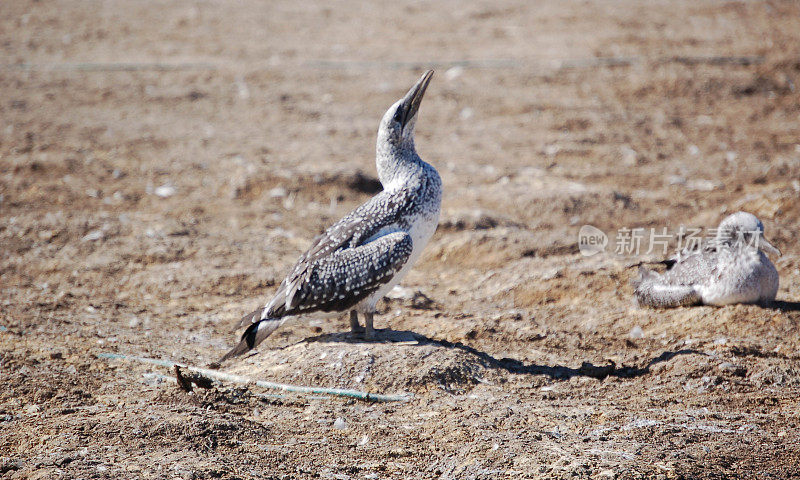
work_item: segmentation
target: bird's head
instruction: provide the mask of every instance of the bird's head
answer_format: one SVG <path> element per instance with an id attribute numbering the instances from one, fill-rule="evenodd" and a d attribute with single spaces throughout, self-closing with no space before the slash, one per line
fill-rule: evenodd
<path id="1" fill-rule="evenodd" d="M 741 247 L 750 247 L 781 256 L 780 250 L 773 246 L 764 236 L 764 228 L 763 224 L 755 215 L 745 212 L 740 211 L 730 215 L 723 220 L 718 227 L 716 241 L 721 244 L 724 243 Z"/>
<path id="2" fill-rule="evenodd" d="M 384 115 L 380 123 L 378 134 L 378 149 L 389 147 L 398 150 L 414 150 L 414 128 L 417 114 L 421 102 L 433 74 L 433 70 L 427 70 L 403 98 L 393 104 Z"/>

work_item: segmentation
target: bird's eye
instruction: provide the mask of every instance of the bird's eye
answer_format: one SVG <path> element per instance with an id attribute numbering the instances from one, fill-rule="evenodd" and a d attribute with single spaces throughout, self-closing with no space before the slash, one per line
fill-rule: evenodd
<path id="1" fill-rule="evenodd" d="M 395 112 L 393 118 L 394 121 L 397 122 L 401 122 L 402 120 L 403 108 L 399 107 L 398 107 Z"/>

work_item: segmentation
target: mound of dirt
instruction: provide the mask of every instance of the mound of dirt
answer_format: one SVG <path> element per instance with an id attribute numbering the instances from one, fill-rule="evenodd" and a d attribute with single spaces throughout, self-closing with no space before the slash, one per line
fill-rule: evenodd
<path id="1" fill-rule="evenodd" d="M 442 389 L 448 392 L 465 392 L 480 383 L 493 383 L 499 380 L 498 372 L 494 369 L 496 362 L 469 349 L 445 342 L 439 342 L 409 331 L 378 330 L 378 341 L 368 343 L 349 333 L 335 333 L 316 336 L 280 349 L 264 350 L 233 363 L 225 372 L 278 383 L 303 384 L 328 388 L 342 388 L 364 390 L 374 393 L 424 392 L 433 389 Z"/>

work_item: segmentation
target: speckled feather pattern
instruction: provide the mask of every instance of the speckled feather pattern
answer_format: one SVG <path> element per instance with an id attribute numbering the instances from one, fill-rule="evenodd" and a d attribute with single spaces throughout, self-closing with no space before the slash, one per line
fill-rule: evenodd
<path id="1" fill-rule="evenodd" d="M 411 232 L 415 219 L 420 218 L 426 210 L 438 212 L 440 193 L 430 192 L 431 188 L 442 189 L 437 177 L 420 175 L 396 191 L 383 191 L 353 211 L 316 238 L 309 250 L 300 257 L 258 319 L 273 318 L 313 311 L 343 311 L 358 304 L 379 287 L 389 282 L 412 256 L 414 244 Z"/>

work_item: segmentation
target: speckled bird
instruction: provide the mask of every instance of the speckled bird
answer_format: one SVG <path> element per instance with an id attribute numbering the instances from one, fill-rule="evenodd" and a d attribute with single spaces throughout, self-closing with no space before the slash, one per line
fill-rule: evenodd
<path id="1" fill-rule="evenodd" d="M 775 299 L 779 284 L 779 276 L 776 268 L 764 252 L 780 255 L 780 251 L 765 238 L 763 224 L 758 218 L 748 212 L 737 212 L 727 217 L 721 222 L 713 239 L 708 245 L 690 252 L 683 252 L 675 258 L 665 261 L 669 266 L 668 270 L 661 274 L 640 267 L 640 276 L 634 283 L 636 300 L 641 306 L 662 307 L 674 307 L 700 304 L 713 305 L 723 305 L 739 303 L 758 303 L 766 305 Z"/>
<path id="2" fill-rule="evenodd" d="M 243 317 L 239 327 L 246 327 L 239 343 L 224 356 L 221 361 L 240 355 L 254 348 L 279 327 L 288 317 L 311 312 L 349 312 L 351 330 L 370 340 L 375 337 L 373 318 L 377 302 L 407 275 L 437 228 L 441 205 L 442 185 L 440 177 L 435 168 L 421 159 L 415 149 L 414 128 L 420 104 L 434 71 L 427 71 L 407 93 L 387 110 L 380 123 L 377 136 L 376 159 L 377 173 L 384 190 L 347 215 L 313 240 L 311 247 L 300 257 L 273 297 L 264 307 Z M 359 326 L 358 313 L 364 315 L 365 327 Z"/>

